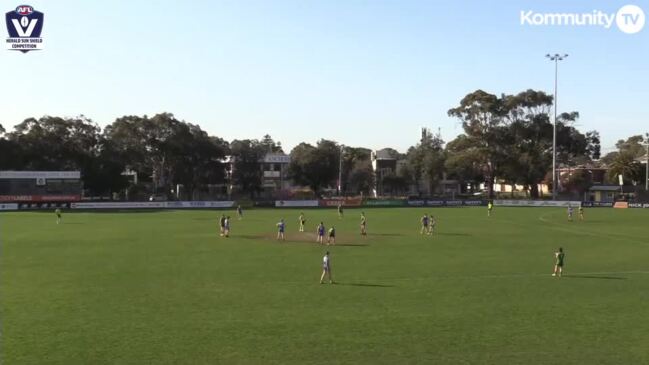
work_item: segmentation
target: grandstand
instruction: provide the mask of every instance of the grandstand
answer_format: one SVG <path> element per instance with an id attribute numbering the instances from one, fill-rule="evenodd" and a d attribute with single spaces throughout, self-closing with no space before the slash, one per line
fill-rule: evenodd
<path id="1" fill-rule="evenodd" d="M 21 207 L 29 208 L 34 207 L 46 207 L 64 205 L 73 202 L 81 200 L 83 184 L 80 175 L 80 171 L 0 171 L 0 203 L 19 203 Z"/>

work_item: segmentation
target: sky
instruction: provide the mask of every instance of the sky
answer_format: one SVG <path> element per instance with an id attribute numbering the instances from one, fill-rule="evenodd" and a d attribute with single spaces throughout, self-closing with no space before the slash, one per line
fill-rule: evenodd
<path id="1" fill-rule="evenodd" d="M 467 94 L 478 89 L 499 95 L 533 89 L 554 92 L 554 64 L 543 56 L 548 53 L 566 53 L 570 56 L 559 64 L 558 111 L 579 111 L 578 129 L 600 131 L 604 153 L 619 139 L 649 131 L 649 21 L 641 32 L 626 35 L 614 25 L 609 29 L 599 26 L 521 25 L 521 12 L 548 13 L 614 13 L 625 4 L 636 4 L 649 16 L 649 0 L 580 1 L 576 0 L 503 1 L 316 0 L 291 1 L 254 0 L 224 1 L 103 1 L 59 0 L 26 3 L 44 14 L 44 50 L 25 53 L 0 49 L 0 123 L 7 129 L 29 117 L 86 115 L 103 127 L 123 115 L 152 115 L 166 111 L 223 139 L 260 138 L 267 133 L 284 145 L 286 152 L 300 142 L 314 143 L 324 137 L 346 145 L 373 148 L 392 147 L 402 151 L 417 143 L 422 126 L 438 131 L 447 142 L 463 132 L 459 121 L 446 115 Z M 14 10 L 19 3 L 2 1 L 3 13 Z"/>

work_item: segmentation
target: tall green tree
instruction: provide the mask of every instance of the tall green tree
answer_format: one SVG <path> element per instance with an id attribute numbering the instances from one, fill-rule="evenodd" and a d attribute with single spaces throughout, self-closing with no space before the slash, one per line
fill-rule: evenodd
<path id="1" fill-rule="evenodd" d="M 91 120 L 83 116 L 72 118 L 65 118 L 46 116 L 38 119 L 29 118 L 14 127 L 13 131 L 7 135 L 9 139 L 22 146 L 23 154 L 23 169 L 30 170 L 69 170 L 80 169 L 85 166 L 97 153 L 99 147 L 100 127 Z"/>
<path id="2" fill-rule="evenodd" d="M 280 141 L 274 141 L 272 137 L 270 135 L 266 134 L 266 136 L 265 134 L 260 142 L 260 143 L 264 148 L 267 153 L 283 153 L 283 149 Z"/>
<path id="3" fill-rule="evenodd" d="M 266 153 L 266 146 L 262 145 L 258 140 L 233 140 L 230 145 L 230 153 L 233 159 L 232 170 L 232 180 L 233 184 L 239 187 L 242 192 L 249 194 L 252 199 L 261 190 L 263 175 L 260 163 L 263 159 Z"/>
<path id="4" fill-rule="evenodd" d="M 172 141 L 172 152 L 170 162 L 173 166 L 172 181 L 176 184 L 182 184 L 189 199 L 193 199 L 196 192 L 205 188 L 207 184 L 221 183 L 225 181 L 225 167 L 224 160 L 229 147 L 226 141 L 216 137 L 211 137 L 197 125 L 184 123 L 177 131 Z"/>
<path id="5" fill-rule="evenodd" d="M 170 184 L 168 173 L 169 168 L 168 164 L 171 153 L 170 148 L 170 140 L 175 133 L 174 129 L 179 123 L 172 114 L 164 113 L 150 118 L 146 116 L 124 116 L 117 119 L 110 125 L 105 128 L 104 133 L 107 139 L 111 141 L 115 149 L 129 168 L 137 172 L 140 180 L 149 180 L 153 182 L 155 191 L 159 187 L 164 187 L 166 191 Z"/>
<path id="6" fill-rule="evenodd" d="M 477 153 L 483 156 L 480 168 L 484 174 L 489 197 L 493 197 L 493 185 L 495 177 L 500 171 L 504 162 L 508 157 L 507 151 L 501 140 L 505 127 L 505 118 L 507 111 L 504 99 L 481 90 L 477 90 L 463 97 L 458 106 L 448 110 L 448 115 L 460 120 L 466 136 L 470 139 Z"/>
<path id="7" fill-rule="evenodd" d="M 355 164 L 351 170 L 348 175 L 347 183 L 347 187 L 346 191 L 355 195 L 358 194 L 369 195 L 374 185 L 374 174 L 371 166 L 363 162 L 360 162 Z"/>
<path id="8" fill-rule="evenodd" d="M 0 170 L 9 170 L 20 169 L 23 165 L 22 160 L 23 156 L 22 147 L 17 143 L 8 139 L 4 136 L 5 130 L 0 124 Z"/>
<path id="9" fill-rule="evenodd" d="M 630 137 L 625 140 L 618 140 L 615 145 L 618 150 L 609 153 L 602 157 L 602 162 L 606 164 L 611 164 L 618 156 L 618 155 L 623 153 L 629 155 L 625 157 L 631 156 L 636 158 L 644 156 L 646 149 L 643 145 L 644 140 L 642 135 L 635 135 Z"/>
<path id="10" fill-rule="evenodd" d="M 83 176 L 84 186 L 88 189 L 91 196 L 100 196 L 109 195 L 113 193 L 119 192 L 128 186 L 128 182 L 125 176 L 122 175 L 125 169 L 125 164 L 116 152 L 110 140 L 106 139 L 101 135 L 98 142 L 99 146 L 96 155 L 83 169 Z"/>
<path id="11" fill-rule="evenodd" d="M 309 186 L 316 194 L 320 194 L 323 188 L 327 187 L 334 186 L 338 175 L 340 152 L 340 147 L 336 142 L 322 139 L 314 146 L 303 142 L 291 150 L 291 162 L 289 166 L 289 173 L 294 182 L 301 185 Z"/>
<path id="12" fill-rule="evenodd" d="M 427 189 L 429 193 L 433 192 L 443 176 L 444 168 L 445 154 L 443 146 L 444 142 L 439 135 L 433 135 L 429 130 L 425 129 L 422 132 L 422 136 L 418 144 L 410 148 L 406 155 L 406 162 L 408 166 L 408 171 L 412 174 L 411 179 L 418 187 L 423 181 L 428 185 Z"/>
<path id="13" fill-rule="evenodd" d="M 484 182 L 484 173 L 483 168 L 486 164 L 485 158 L 481 153 L 480 144 L 476 143 L 475 139 L 470 138 L 466 135 L 462 134 L 446 144 L 446 157 L 444 168 L 450 178 L 458 180 L 461 186 L 471 185 L 472 191 L 477 191 L 479 184 Z"/>
<path id="14" fill-rule="evenodd" d="M 479 164 L 488 188 L 489 196 L 493 196 L 493 187 L 494 178 L 499 177 L 511 184 L 522 184 L 529 187 L 532 198 L 539 197 L 538 187 L 552 166 L 552 153 L 553 125 L 550 118 L 553 97 L 541 91 L 527 90 L 515 95 L 502 95 L 498 97 L 479 90 L 466 96 L 457 107 L 449 110 L 449 115 L 459 118 L 462 122 L 466 137 L 462 144 L 471 146 L 470 154 L 464 152 L 460 154 L 461 158 L 452 158 L 448 166 L 454 168 L 463 167 L 464 172 L 469 171 L 466 162 L 470 161 L 473 167 Z M 599 156 L 599 133 L 591 132 L 584 135 L 571 125 L 580 115 L 576 112 L 561 113 L 557 121 L 557 157 L 559 162 L 565 165 L 573 165 Z M 467 160 L 471 155 L 474 160 Z"/>
<path id="15" fill-rule="evenodd" d="M 198 126 L 177 119 L 170 113 L 161 113 L 150 118 L 146 116 L 123 116 L 105 128 L 104 135 L 111 149 L 129 169 L 136 171 L 141 180 L 151 179 L 155 192 L 167 194 L 176 184 L 182 184 L 190 199 L 194 195 L 194 191 L 207 183 L 224 181 L 225 171 L 223 160 L 227 151 L 227 143 L 220 139 L 210 136 Z"/>
<path id="16" fill-rule="evenodd" d="M 631 150 L 623 150 L 614 156 L 609 165 L 608 178 L 612 181 L 617 181 L 618 174 L 623 176 L 625 185 L 637 185 L 643 181 L 645 173 L 643 166 L 640 162 L 637 161 L 633 151 Z"/>
<path id="17" fill-rule="evenodd" d="M 371 150 L 366 148 L 358 147 L 349 147 L 345 146 L 342 150 L 342 191 L 346 193 L 355 195 L 360 193 L 369 194 L 373 185 L 374 180 L 371 159 Z"/>
<path id="18" fill-rule="evenodd" d="M 8 143 L 13 143 L 9 153 L 19 150 L 23 153 L 10 156 L 20 161 L 19 166 L 14 164 L 13 168 L 29 170 L 81 170 L 85 188 L 90 195 L 99 195 L 118 190 L 124 186 L 125 180 L 121 173 L 125 166 L 110 147 L 108 142 L 101 134 L 101 129 L 91 120 L 82 116 L 74 118 L 65 118 L 46 116 L 38 119 L 30 118 L 17 125 L 9 135 Z"/>

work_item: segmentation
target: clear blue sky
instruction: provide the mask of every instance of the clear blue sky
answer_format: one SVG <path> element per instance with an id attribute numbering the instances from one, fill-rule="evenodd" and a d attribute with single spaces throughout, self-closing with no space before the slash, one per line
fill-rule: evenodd
<path id="1" fill-rule="evenodd" d="M 420 127 L 439 128 L 447 142 L 462 131 L 458 122 L 445 114 L 466 94 L 479 88 L 494 93 L 512 93 L 531 88 L 552 92 L 554 67 L 543 55 L 556 52 L 571 54 L 559 69 L 559 111 L 580 111 L 579 129 L 601 131 L 604 149 L 610 148 L 617 139 L 649 131 L 649 23 L 639 34 L 627 35 L 616 28 L 520 26 L 521 10 L 544 12 L 615 12 L 626 3 L 637 4 L 649 15 L 649 0 L 578 1 L 552 0 L 526 1 L 399 1 L 395 0 L 247 1 L 87 1 L 59 0 L 27 2 L 46 15 L 43 33 L 46 50 L 24 54 L 0 48 L 0 123 L 9 128 L 30 116 L 84 114 L 104 126 L 120 116 L 130 114 L 144 115 L 167 111 L 224 139 L 259 138 L 267 132 L 290 149 L 298 142 L 329 138 L 348 145 L 376 148 L 391 146 L 402 151 L 418 141 Z M 3 1 L 3 14 L 20 4 Z"/>

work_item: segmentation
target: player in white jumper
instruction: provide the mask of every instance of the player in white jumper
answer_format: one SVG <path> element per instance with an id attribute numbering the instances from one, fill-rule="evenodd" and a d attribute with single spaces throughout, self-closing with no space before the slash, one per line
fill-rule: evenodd
<path id="1" fill-rule="evenodd" d="M 320 282 L 323 285 L 325 276 L 328 276 L 329 282 L 331 284 L 333 284 L 332 276 L 331 272 L 330 255 L 329 251 L 328 250 L 323 258 L 323 264 L 322 262 L 323 269 Z"/>

